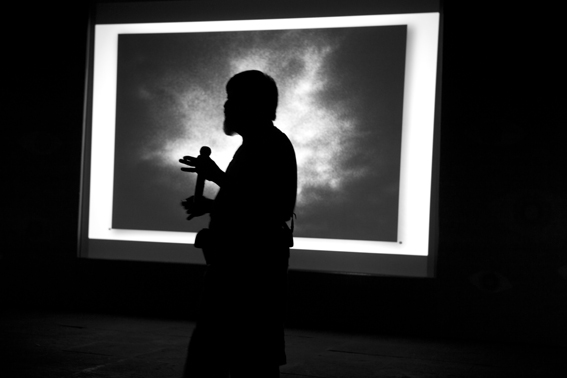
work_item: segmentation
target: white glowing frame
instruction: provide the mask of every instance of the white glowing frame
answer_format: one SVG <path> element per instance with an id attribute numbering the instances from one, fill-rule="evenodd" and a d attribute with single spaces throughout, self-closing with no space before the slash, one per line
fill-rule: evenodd
<path id="1" fill-rule="evenodd" d="M 188 244 L 193 244 L 196 234 L 192 232 L 173 232 L 111 229 L 112 220 L 116 102 L 118 34 L 139 34 L 266 30 L 307 29 L 397 25 L 407 25 L 407 41 L 403 115 L 403 122 L 399 209 L 398 242 L 387 242 L 307 238 L 295 238 L 294 249 L 307 250 L 427 256 L 429 243 L 430 209 L 433 145 L 439 29 L 439 13 L 418 13 L 414 14 L 380 15 L 316 18 L 192 22 L 96 25 L 94 53 L 94 85 L 93 89 L 89 223 L 88 235 L 90 239 Z"/>

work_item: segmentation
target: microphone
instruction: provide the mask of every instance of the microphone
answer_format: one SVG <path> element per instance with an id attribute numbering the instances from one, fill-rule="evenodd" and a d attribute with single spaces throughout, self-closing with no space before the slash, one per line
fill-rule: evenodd
<path id="1" fill-rule="evenodd" d="M 197 177 L 194 196 L 194 202 L 196 202 L 202 198 L 204 189 L 205 181 L 205 179 L 199 174 L 198 173 Z M 200 154 L 197 158 L 197 164 L 205 159 L 208 159 L 211 153 L 211 149 L 207 146 L 203 146 L 200 150 Z"/>

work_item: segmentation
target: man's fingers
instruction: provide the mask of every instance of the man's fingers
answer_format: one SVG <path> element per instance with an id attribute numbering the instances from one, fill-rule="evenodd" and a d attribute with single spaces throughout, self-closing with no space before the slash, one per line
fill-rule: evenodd
<path id="1" fill-rule="evenodd" d="M 194 166 L 198 160 L 197 158 L 190 156 L 185 156 L 181 159 L 179 159 L 179 162 L 188 165 L 192 165 Z"/>
<path id="2" fill-rule="evenodd" d="M 182 171 L 187 172 L 196 172 L 196 168 L 181 168 Z"/>

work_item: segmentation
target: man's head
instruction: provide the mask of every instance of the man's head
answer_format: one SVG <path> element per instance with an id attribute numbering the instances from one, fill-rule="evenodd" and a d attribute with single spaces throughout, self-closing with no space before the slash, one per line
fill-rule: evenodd
<path id="1" fill-rule="evenodd" d="M 262 123 L 275 120 L 278 101 L 278 90 L 275 81 L 268 75 L 260 71 L 252 70 L 238 73 L 229 80 L 226 86 L 227 96 L 227 100 L 225 103 L 225 133 L 232 135 L 236 132 L 242 134 L 242 127 L 248 127 L 254 124 Z"/>

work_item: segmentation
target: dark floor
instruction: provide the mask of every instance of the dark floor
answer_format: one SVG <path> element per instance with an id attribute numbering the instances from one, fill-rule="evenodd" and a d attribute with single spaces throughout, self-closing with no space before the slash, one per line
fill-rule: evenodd
<path id="1" fill-rule="evenodd" d="M 194 325 L 192 322 L 127 317 L 95 314 L 22 311 L 4 311 L 0 317 L 0 353 L 4 369 L 7 363 L 11 373 L 1 376 L 13 378 L 26 377 L 51 378 L 76 377 L 126 377 L 155 378 L 180 377 L 186 346 Z M 554 377 L 567 370 L 565 349 L 528 345 L 514 345 L 471 342 L 459 342 L 359 335 L 296 329 L 289 329 L 286 333 L 288 364 L 281 368 L 282 377 L 472 377 Z"/>

